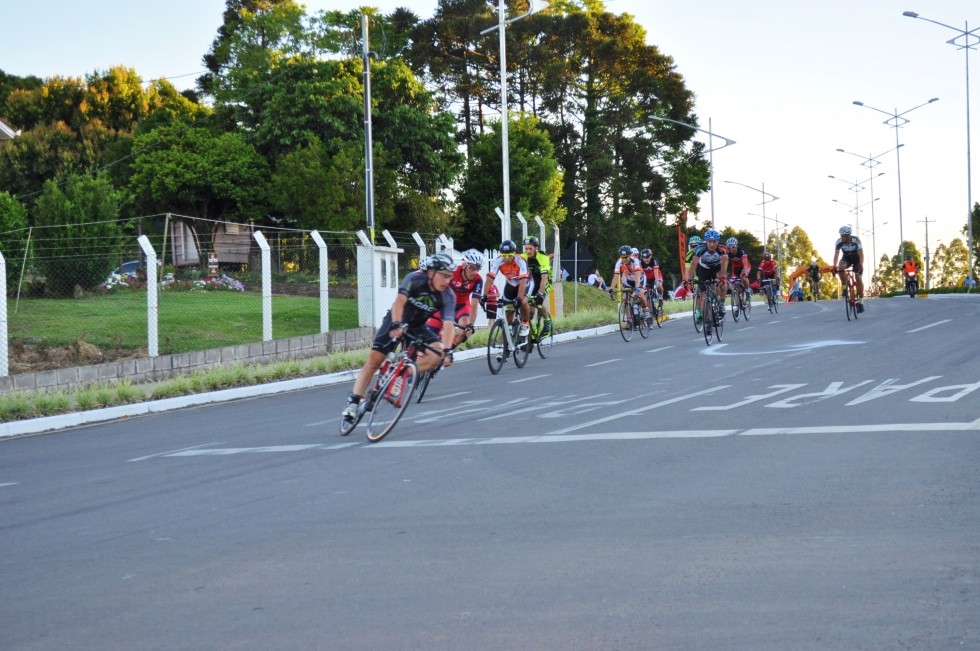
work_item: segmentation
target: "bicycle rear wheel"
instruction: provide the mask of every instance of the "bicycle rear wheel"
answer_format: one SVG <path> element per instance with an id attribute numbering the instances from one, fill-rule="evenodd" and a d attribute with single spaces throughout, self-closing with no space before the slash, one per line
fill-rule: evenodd
<path id="1" fill-rule="evenodd" d="M 490 372 L 494 375 L 499 373 L 506 358 L 507 353 L 505 339 L 502 322 L 498 320 L 494 322 L 490 329 L 487 342 L 487 360 Z"/>
<path id="2" fill-rule="evenodd" d="M 367 427 L 367 439 L 371 442 L 377 442 L 387 436 L 397 423 L 412 399 L 418 380 L 418 369 L 414 362 L 405 361 L 401 369 L 390 377 L 381 387 L 369 419 Z"/>
<path id="3" fill-rule="evenodd" d="M 633 334 L 633 322 L 632 313 L 628 301 L 621 301 L 619 305 L 618 313 L 620 332 L 623 339 L 627 342 L 631 341 Z"/>

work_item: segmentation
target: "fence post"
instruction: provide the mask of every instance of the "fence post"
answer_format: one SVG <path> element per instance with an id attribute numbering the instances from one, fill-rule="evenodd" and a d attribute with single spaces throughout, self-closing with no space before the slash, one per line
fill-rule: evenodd
<path id="1" fill-rule="evenodd" d="M 272 341 L 272 311 L 271 270 L 271 255 L 270 246 L 261 231 L 256 230 L 253 235 L 261 250 L 262 270 L 262 309 L 263 331 L 263 341 Z"/>
<path id="2" fill-rule="evenodd" d="M 519 210 L 516 215 L 521 225 L 522 233 L 522 237 L 519 246 L 523 245 L 523 243 L 527 238 L 527 228 L 528 224 L 527 220 Z"/>
<path id="3" fill-rule="evenodd" d="M 9 374 L 8 326 L 7 303 L 6 270 L 6 261 L 1 251 L 0 254 L 0 377 L 7 377 Z"/>
<path id="4" fill-rule="evenodd" d="M 147 334 L 148 356 L 153 358 L 158 356 L 158 318 L 159 310 L 157 264 L 157 257 L 151 243 L 146 235 L 140 235 L 137 240 L 147 260 L 146 273 L 147 299 Z"/>
<path id="5" fill-rule="evenodd" d="M 320 332 L 325 333 L 329 332 L 329 320 L 328 263 L 328 251 L 324 240 L 317 230 L 311 231 L 311 236 L 318 248 L 319 256 L 319 285 L 320 307 Z"/>
<path id="6" fill-rule="evenodd" d="M 427 251 L 425 243 L 421 237 L 418 232 L 413 232 L 412 236 L 419 248 L 419 260 L 420 264 L 425 259 Z"/>

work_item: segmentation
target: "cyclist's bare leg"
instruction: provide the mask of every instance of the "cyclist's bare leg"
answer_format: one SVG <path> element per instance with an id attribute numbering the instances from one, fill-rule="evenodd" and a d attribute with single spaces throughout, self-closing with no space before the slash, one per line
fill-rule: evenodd
<path id="1" fill-rule="evenodd" d="M 418 358 L 417 364 L 419 371 L 423 372 L 433 370 L 439 366 L 444 360 L 442 353 L 443 347 L 442 342 L 434 342 L 428 345 L 436 351 L 430 350 L 426 350 L 425 353 Z"/>
<path id="2" fill-rule="evenodd" d="M 378 351 L 372 349 L 369 353 L 368 359 L 356 378 L 352 393 L 356 396 L 363 397 L 370 382 L 376 371 L 378 370 L 385 359 L 385 355 Z"/>
<path id="3" fill-rule="evenodd" d="M 858 300 L 863 299 L 864 295 L 864 286 L 862 276 L 856 273 L 854 275 L 855 277 L 856 287 L 858 295 Z"/>

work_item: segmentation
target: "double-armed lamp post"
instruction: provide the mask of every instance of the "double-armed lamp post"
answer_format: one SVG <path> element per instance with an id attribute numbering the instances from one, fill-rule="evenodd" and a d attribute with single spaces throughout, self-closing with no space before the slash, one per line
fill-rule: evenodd
<path id="1" fill-rule="evenodd" d="M 956 36 L 945 42 L 959 49 L 964 50 L 966 86 L 966 145 L 968 210 L 967 214 L 968 236 L 968 277 L 975 282 L 973 266 L 973 237 L 972 214 L 973 208 L 971 174 L 971 148 L 970 115 L 969 52 L 980 44 L 980 27 L 969 28 L 968 21 L 964 21 L 964 27 L 961 29 L 938 21 L 923 17 L 912 11 L 904 11 L 904 16 L 929 22 L 957 32 Z"/>
<path id="2" fill-rule="evenodd" d="M 763 228 L 763 246 L 765 250 L 767 244 L 766 237 L 766 215 L 765 217 L 767 203 L 771 203 L 779 199 L 779 197 L 765 191 L 765 185 L 763 181 L 761 189 L 757 188 L 738 182 L 726 180 L 725 183 L 738 185 L 762 194 L 762 201 L 760 205 L 762 206 Z M 767 200 L 767 196 L 772 198 L 768 199 Z"/>

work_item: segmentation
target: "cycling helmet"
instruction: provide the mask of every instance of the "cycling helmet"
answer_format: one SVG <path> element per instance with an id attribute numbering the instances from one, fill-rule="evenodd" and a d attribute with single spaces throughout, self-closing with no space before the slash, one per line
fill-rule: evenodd
<path id="1" fill-rule="evenodd" d="M 720 233 L 716 230 L 710 229 L 704 233 L 704 241 L 716 241 L 720 240 Z"/>
<path id="2" fill-rule="evenodd" d="M 849 226 L 842 226 L 839 230 L 839 234 L 842 235 L 851 235 L 852 231 L 851 227 Z"/>
<path id="3" fill-rule="evenodd" d="M 499 248 L 499 252 L 502 254 L 515 254 L 517 250 L 516 244 L 510 239 L 502 241 Z"/>
<path id="4" fill-rule="evenodd" d="M 631 250 L 631 255 L 633 255 L 635 256 L 639 255 L 639 251 L 636 247 L 632 247 Z"/>
<path id="5" fill-rule="evenodd" d="M 431 256 L 425 256 L 420 260 L 419 265 L 419 270 L 425 270 L 427 269 L 431 259 Z"/>
<path id="6" fill-rule="evenodd" d="M 450 255 L 440 252 L 430 257 L 426 269 L 432 271 L 452 271 L 456 269 L 456 264 Z"/>
<path id="7" fill-rule="evenodd" d="M 462 258 L 465 263 L 480 266 L 482 266 L 484 262 L 484 257 L 482 253 L 475 249 L 469 249 L 462 254 Z"/>
<path id="8" fill-rule="evenodd" d="M 729 237 L 726 241 L 726 246 L 729 247 L 737 247 L 738 245 L 738 240 L 734 237 Z"/>
<path id="9" fill-rule="evenodd" d="M 524 245 L 532 245 L 536 247 L 536 248 L 540 248 L 540 242 L 538 238 L 534 236 L 529 236 L 524 239 L 523 242 Z"/>
<path id="10" fill-rule="evenodd" d="M 620 257 L 627 258 L 631 255 L 632 251 L 631 247 L 628 245 L 624 245 L 620 247 L 619 252 Z"/>
<path id="11" fill-rule="evenodd" d="M 648 257 L 652 256 L 653 252 L 650 248 L 646 248 L 641 251 L 640 256 L 646 258 L 644 257 Z"/>
<path id="12" fill-rule="evenodd" d="M 769 252 L 765 252 L 763 256 L 763 259 L 767 261 L 771 260 L 772 258 L 772 254 Z"/>
<path id="13" fill-rule="evenodd" d="M 701 237 L 696 235 L 690 238 L 689 242 L 689 246 L 692 248 L 696 246 L 701 244 L 703 241 Z"/>

